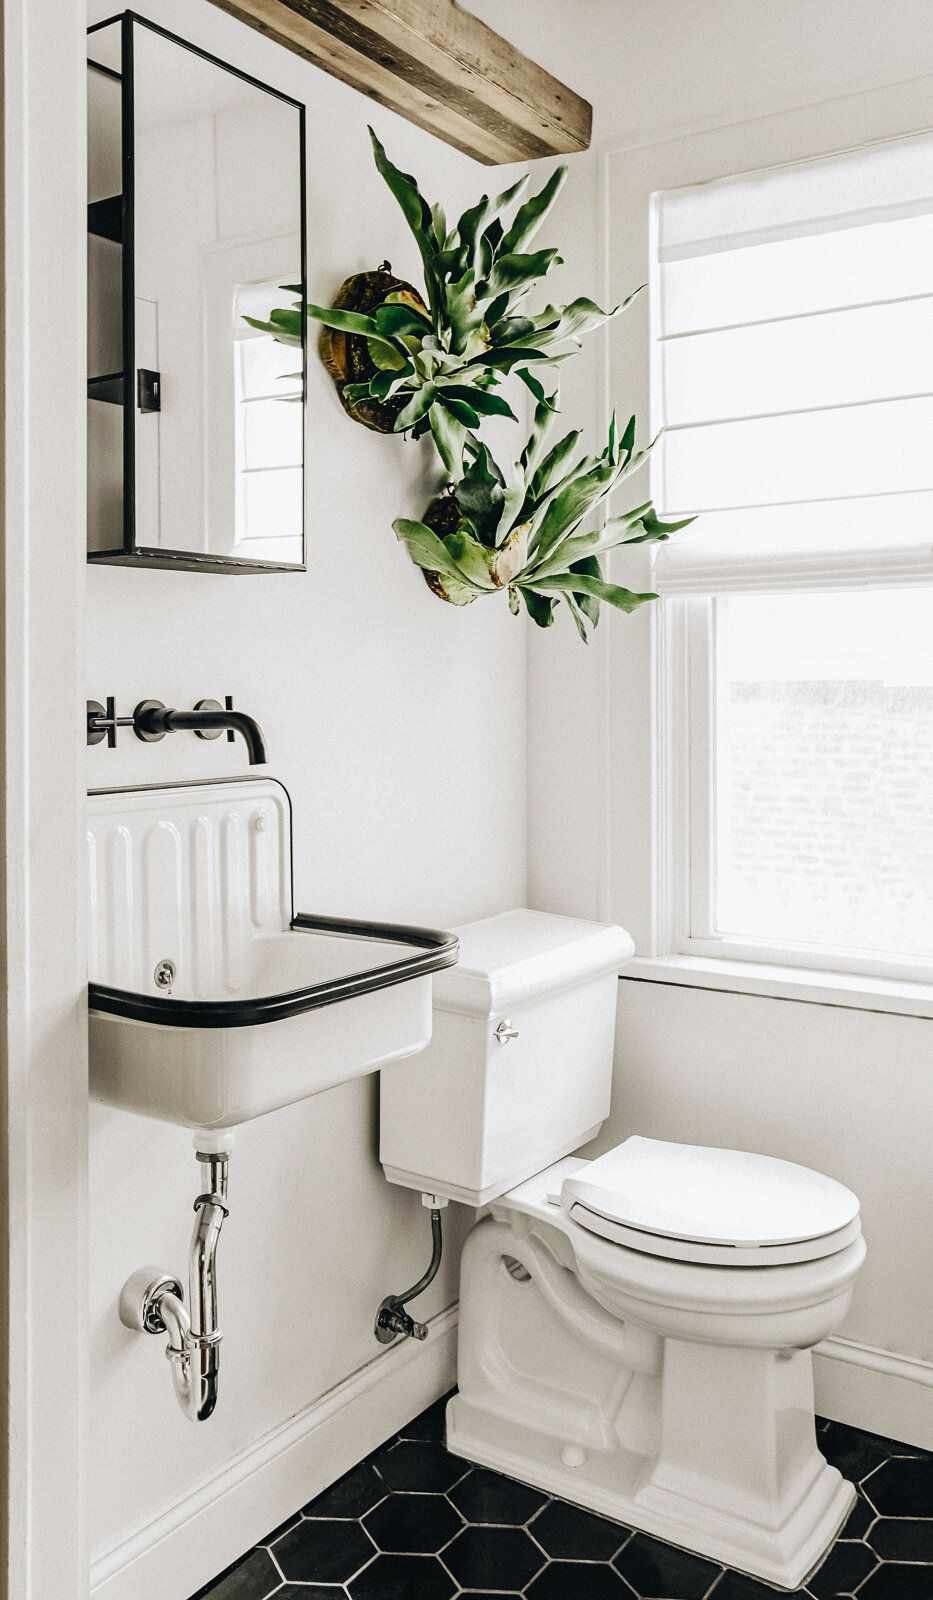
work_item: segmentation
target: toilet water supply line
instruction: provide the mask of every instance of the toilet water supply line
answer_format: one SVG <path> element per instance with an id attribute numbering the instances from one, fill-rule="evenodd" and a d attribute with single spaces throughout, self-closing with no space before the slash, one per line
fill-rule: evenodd
<path id="1" fill-rule="evenodd" d="M 443 1249 L 442 1211 L 449 1204 L 446 1198 L 430 1193 L 421 1193 L 422 1205 L 430 1211 L 432 1242 L 432 1253 L 428 1267 L 419 1279 L 409 1288 L 401 1292 L 384 1298 L 377 1312 L 374 1328 L 375 1337 L 382 1344 L 391 1344 L 397 1336 L 411 1337 L 421 1342 L 427 1338 L 429 1330 L 427 1324 L 414 1320 L 405 1308 L 408 1302 L 423 1293 L 435 1279 L 441 1264 Z"/>
<path id="2" fill-rule="evenodd" d="M 221 1332 L 218 1321 L 216 1255 L 222 1225 L 227 1216 L 228 1168 L 233 1136 L 225 1134 L 195 1138 L 196 1157 L 201 1167 L 201 1190 L 194 1202 L 195 1219 L 189 1250 L 189 1282 L 187 1306 L 181 1282 L 171 1273 L 151 1266 L 138 1269 L 126 1282 L 120 1296 L 120 1317 L 125 1326 L 135 1331 L 170 1336 L 165 1352 L 170 1362 L 176 1397 L 190 1421 L 206 1421 L 216 1409 L 219 1385 Z"/>

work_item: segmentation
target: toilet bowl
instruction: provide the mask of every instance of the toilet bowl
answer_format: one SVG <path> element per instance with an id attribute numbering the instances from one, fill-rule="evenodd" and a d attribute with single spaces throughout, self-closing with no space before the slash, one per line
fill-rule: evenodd
<path id="1" fill-rule="evenodd" d="M 865 1252 L 855 1194 L 834 1179 L 778 1157 L 630 1136 L 591 1162 L 572 1156 L 608 1112 L 617 969 L 631 945 L 621 930 L 521 911 L 459 929 L 466 967 L 436 983 L 434 1040 L 426 1053 L 383 1080 L 380 1152 L 387 1175 L 395 1181 L 485 1208 L 463 1247 L 457 1392 L 447 1409 L 447 1446 L 458 1454 L 785 1588 L 796 1588 L 824 1554 L 855 1500 L 855 1490 L 822 1456 L 816 1445 L 811 1349 L 841 1326 Z"/>
<path id="2" fill-rule="evenodd" d="M 586 1176 L 588 1163 L 566 1160 L 499 1198 L 468 1238 L 462 1261 L 458 1393 L 447 1408 L 449 1448 L 630 1525 L 791 1589 L 797 1587 L 833 1539 L 855 1499 L 855 1490 L 823 1458 L 816 1446 L 810 1349 L 840 1326 L 866 1249 L 859 1231 L 832 1252 L 781 1265 L 710 1265 L 612 1242 L 581 1224 L 569 1185 Z M 665 1146 L 667 1164 L 674 1169 L 673 1146 Z"/>

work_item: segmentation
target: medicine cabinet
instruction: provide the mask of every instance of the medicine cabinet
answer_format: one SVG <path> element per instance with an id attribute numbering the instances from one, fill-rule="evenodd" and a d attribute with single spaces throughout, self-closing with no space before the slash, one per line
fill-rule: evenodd
<path id="1" fill-rule="evenodd" d="M 305 301 L 304 107 L 129 11 L 89 30 L 88 554 L 89 561 L 216 572 L 302 571 L 305 562 L 306 354 L 304 330 L 294 346 L 279 342 L 249 324 Z"/>

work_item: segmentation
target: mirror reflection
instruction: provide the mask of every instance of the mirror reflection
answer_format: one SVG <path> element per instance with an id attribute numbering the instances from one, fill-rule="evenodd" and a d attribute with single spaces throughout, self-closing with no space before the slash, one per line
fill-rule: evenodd
<path id="1" fill-rule="evenodd" d="M 203 566 L 211 570 L 302 566 L 304 559 L 304 349 L 286 347 L 252 325 L 304 294 L 302 111 L 295 104 L 136 18 L 124 17 L 90 34 L 89 351 L 89 547 L 92 559 Z"/>

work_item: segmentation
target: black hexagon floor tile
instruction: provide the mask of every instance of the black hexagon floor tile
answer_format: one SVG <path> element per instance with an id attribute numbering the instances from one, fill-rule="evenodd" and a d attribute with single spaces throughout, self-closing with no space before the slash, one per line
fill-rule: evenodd
<path id="1" fill-rule="evenodd" d="M 871 1503 L 880 1514 L 897 1517 L 933 1517 L 933 1459 L 895 1458 L 883 1463 L 864 1483 L 864 1492 Z"/>
<path id="2" fill-rule="evenodd" d="M 434 1554 L 448 1544 L 463 1526 L 463 1518 L 444 1496 L 435 1494 L 410 1493 L 391 1495 L 363 1519 L 363 1526 L 379 1550 L 388 1553 L 409 1553 Z"/>
<path id="3" fill-rule="evenodd" d="M 545 1556 L 525 1531 L 517 1528 L 486 1526 L 466 1526 L 443 1553 L 444 1563 L 461 1587 L 491 1590 L 523 1589 L 545 1563 Z"/>
<path id="4" fill-rule="evenodd" d="M 275 1544 L 275 1560 L 284 1578 L 292 1582 L 343 1583 L 376 1554 L 375 1546 L 358 1521 L 329 1519 L 303 1520 Z"/>
<path id="5" fill-rule="evenodd" d="M 478 1466 L 450 1491 L 449 1498 L 468 1522 L 479 1524 L 498 1524 L 519 1526 L 527 1522 L 548 1503 L 548 1495 L 490 1470 Z"/>
<path id="6" fill-rule="evenodd" d="M 633 1591 L 614 1571 L 611 1566 L 601 1564 L 569 1561 L 552 1561 L 526 1589 L 527 1600 L 632 1600 Z"/>
<path id="7" fill-rule="evenodd" d="M 709 1600 L 792 1600 L 796 1597 L 809 1600 L 808 1593 L 804 1587 L 793 1590 L 779 1589 L 743 1574 L 727 1570 L 710 1591 Z"/>
<path id="8" fill-rule="evenodd" d="M 287 1584 L 275 1590 L 268 1600 L 347 1600 L 345 1587 L 340 1586 L 298 1585 Z"/>
<path id="9" fill-rule="evenodd" d="M 347 1586 L 351 1600 L 449 1600 L 458 1587 L 436 1557 L 417 1555 L 380 1555 L 355 1579 Z"/>
<path id="10" fill-rule="evenodd" d="M 535 1539 L 550 1557 L 594 1561 L 610 1561 L 630 1537 L 631 1529 L 560 1500 L 552 1500 L 535 1519 L 530 1529 Z"/>
<path id="11" fill-rule="evenodd" d="M 447 1394 L 437 1401 L 418 1417 L 399 1431 L 399 1438 L 414 1440 L 431 1441 L 443 1443 L 445 1438 L 445 1418 L 447 1403 L 452 1394 Z"/>
<path id="12" fill-rule="evenodd" d="M 282 1582 L 272 1559 L 264 1549 L 257 1548 L 250 1552 L 243 1560 L 198 1591 L 191 1600 L 265 1600 Z"/>
<path id="13" fill-rule="evenodd" d="M 369 1460 L 353 1468 L 335 1483 L 303 1508 L 305 1516 L 346 1518 L 362 1516 L 380 1502 L 387 1493 L 386 1485 Z"/>
<path id="14" fill-rule="evenodd" d="M 818 1435 L 819 1447 L 830 1463 L 836 1466 L 844 1476 L 858 1483 L 869 1472 L 891 1456 L 896 1447 L 892 1442 L 842 1423 L 831 1421 L 820 1428 Z"/>
<path id="15" fill-rule="evenodd" d="M 286 1519 L 260 1541 L 260 1547 L 269 1548 L 286 1532 L 296 1526 L 301 1519 L 301 1513 L 297 1512 L 292 1516 Z"/>
<path id="16" fill-rule="evenodd" d="M 852 1539 L 863 1538 L 871 1525 L 875 1521 L 877 1513 L 860 1491 L 857 1499 L 840 1533 L 839 1537 L 843 1539 Z"/>
<path id="17" fill-rule="evenodd" d="M 443 1445 L 446 1395 L 268 1535 L 251 1551 L 189 1600 L 515 1600 L 790 1600 L 791 1593 L 730 1570 L 449 1454 Z M 830 1460 L 860 1486 L 858 1499 L 832 1551 L 796 1594 L 800 1600 L 933 1600 L 933 1454 L 834 1422 L 819 1422 L 817 1439 Z"/>
<path id="18" fill-rule="evenodd" d="M 933 1565 L 933 1520 L 918 1518 L 879 1518 L 866 1536 L 866 1541 L 881 1559 L 886 1561 L 909 1562 L 920 1562 Z M 933 1572 L 931 1572 L 931 1593 L 933 1593 Z"/>
<path id="19" fill-rule="evenodd" d="M 704 1600 L 720 1570 L 719 1564 L 673 1547 L 645 1534 L 637 1533 L 620 1551 L 613 1564 L 643 1600 L 666 1600 L 675 1594 L 679 1600 Z"/>
<path id="20" fill-rule="evenodd" d="M 858 1600 L 930 1600 L 933 1595 L 933 1574 L 928 1566 L 884 1563 L 873 1573 L 858 1591 Z"/>
<path id="21" fill-rule="evenodd" d="M 878 1564 L 878 1558 L 873 1549 L 861 1542 L 839 1540 L 814 1574 L 809 1578 L 806 1586 L 815 1600 L 837 1600 L 837 1597 L 850 1595 Z"/>
<path id="22" fill-rule="evenodd" d="M 412 1491 L 446 1493 L 470 1468 L 470 1464 L 448 1453 L 442 1443 L 411 1441 L 402 1439 L 375 1457 L 375 1465 L 386 1486 L 395 1491 Z"/>

